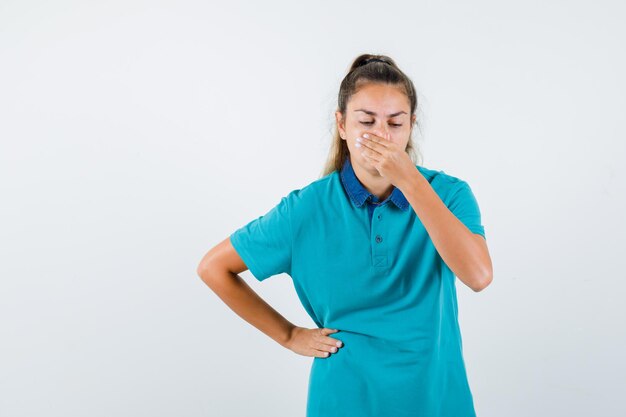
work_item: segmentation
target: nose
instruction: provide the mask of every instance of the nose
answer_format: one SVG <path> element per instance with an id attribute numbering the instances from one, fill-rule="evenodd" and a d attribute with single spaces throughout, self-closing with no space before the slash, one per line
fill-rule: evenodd
<path id="1" fill-rule="evenodd" d="M 379 129 L 381 128 L 373 130 L 373 133 L 383 138 L 387 138 L 390 137 L 390 134 L 388 129 L 386 128 Z"/>
<path id="2" fill-rule="evenodd" d="M 386 129 L 378 130 L 378 132 L 376 134 L 382 138 L 391 140 L 391 136 L 389 130 L 385 128 Z"/>

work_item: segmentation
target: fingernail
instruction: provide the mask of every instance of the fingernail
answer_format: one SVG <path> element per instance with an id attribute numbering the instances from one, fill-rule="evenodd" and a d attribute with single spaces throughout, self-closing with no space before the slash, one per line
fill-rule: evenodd
<path id="1" fill-rule="evenodd" d="M 361 143 L 358 143 L 358 141 L 355 145 L 355 147 L 361 147 Z"/>
<path id="2" fill-rule="evenodd" d="M 340 341 L 339 341 L 335 344 L 339 347 L 343 346 L 342 345 L 342 342 Z"/>
<path id="3" fill-rule="evenodd" d="M 364 138 L 369 138 L 369 135 L 366 133 L 362 135 Z"/>

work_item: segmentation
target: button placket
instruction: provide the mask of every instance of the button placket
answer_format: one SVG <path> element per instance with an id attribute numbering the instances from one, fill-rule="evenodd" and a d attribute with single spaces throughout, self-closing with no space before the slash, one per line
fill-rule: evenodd
<path id="1" fill-rule="evenodd" d="M 387 206 L 385 205 L 375 207 L 372 221 L 371 236 L 372 266 L 377 267 L 387 267 L 388 263 L 387 250 L 387 244 L 385 238 L 385 230 L 383 218 L 381 213 Z"/>

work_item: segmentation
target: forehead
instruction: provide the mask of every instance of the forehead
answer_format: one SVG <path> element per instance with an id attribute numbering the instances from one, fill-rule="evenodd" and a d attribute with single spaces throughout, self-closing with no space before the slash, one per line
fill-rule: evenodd
<path id="1" fill-rule="evenodd" d="M 351 98 L 347 106 L 351 110 L 362 108 L 373 111 L 379 114 L 387 114 L 392 112 L 403 111 L 409 112 L 410 103 L 408 98 L 401 87 L 393 85 L 377 83 L 370 83 L 362 86 Z M 364 114 L 363 112 L 357 112 Z"/>

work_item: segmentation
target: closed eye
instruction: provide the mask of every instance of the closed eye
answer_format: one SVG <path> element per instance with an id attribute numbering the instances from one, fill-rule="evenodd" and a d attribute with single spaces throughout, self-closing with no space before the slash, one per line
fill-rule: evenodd
<path id="1" fill-rule="evenodd" d="M 359 122 L 362 124 L 367 125 L 371 125 L 375 122 L 371 121 L 373 122 Z M 401 124 L 397 124 L 391 123 L 389 124 L 395 127 L 398 127 L 403 125 Z"/>

